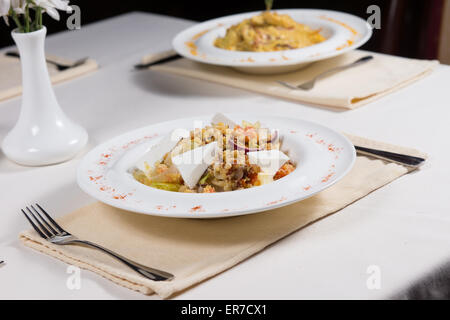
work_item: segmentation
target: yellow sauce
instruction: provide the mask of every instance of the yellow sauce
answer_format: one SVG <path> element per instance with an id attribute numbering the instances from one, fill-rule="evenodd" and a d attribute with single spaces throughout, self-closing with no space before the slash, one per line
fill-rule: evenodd
<path id="1" fill-rule="evenodd" d="M 185 45 L 190 48 L 190 53 L 195 56 L 197 56 L 198 55 L 197 48 L 196 44 L 194 42 L 190 41 L 188 42 L 186 42 Z"/>
<path id="2" fill-rule="evenodd" d="M 319 32 L 319 30 L 313 30 L 307 26 L 294 21 L 290 16 L 277 14 L 276 12 L 266 11 L 261 14 L 245 20 L 240 23 L 229 28 L 224 37 L 216 39 L 215 46 L 227 50 L 261 52 L 295 49 L 306 47 L 322 42 L 326 40 Z"/>

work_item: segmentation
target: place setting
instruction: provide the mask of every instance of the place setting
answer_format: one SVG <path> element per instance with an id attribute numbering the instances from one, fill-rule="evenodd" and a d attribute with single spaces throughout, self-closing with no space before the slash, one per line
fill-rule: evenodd
<path id="1" fill-rule="evenodd" d="M 270 146 L 252 150 L 248 143 L 242 144 L 241 157 L 249 157 L 240 165 L 227 165 L 214 158 L 217 141 L 207 143 L 212 136 L 203 136 L 199 147 L 183 152 L 183 146 L 189 148 L 197 142 L 194 131 L 182 130 L 194 121 L 207 122 L 208 118 L 179 120 L 148 127 L 121 136 L 95 148 L 82 160 L 78 168 L 77 181 L 81 189 L 100 201 L 61 218 L 60 222 L 68 231 L 61 230 L 57 223 L 47 224 L 52 219 L 39 205 L 27 207 L 23 213 L 36 229 L 21 233 L 20 238 L 25 245 L 68 263 L 93 271 L 121 285 L 146 294 L 156 293 L 164 298 L 228 269 L 286 235 L 316 220 L 335 212 L 380 187 L 419 167 L 427 156 L 415 150 L 392 146 L 350 135 L 343 135 L 316 124 L 295 120 L 260 117 L 261 123 L 271 123 L 279 130 L 266 132 Z M 66 234 L 71 239 L 69 232 L 85 239 L 92 239 L 108 248 L 114 248 L 128 256 L 117 263 L 97 250 L 75 246 L 63 246 Z M 237 140 L 241 139 L 236 132 L 254 130 L 253 125 L 245 120 L 246 128 L 237 124 L 242 114 L 229 116 L 218 114 L 210 119 L 211 123 L 200 131 L 215 129 L 224 130 L 232 128 Z M 353 142 L 371 154 L 356 157 Z M 383 152 L 385 161 L 380 160 L 374 149 Z M 236 149 L 228 150 L 228 143 L 223 143 L 223 154 Z M 136 269 L 136 264 L 142 269 L 151 267 L 151 271 Z"/>
<path id="2" fill-rule="evenodd" d="M 11 35 L 18 47 L 0 51 L 0 103 L 20 95 L 21 108 L 17 122 L 2 140 L 2 155 L 17 165 L 58 174 L 52 170 L 64 162 L 73 172 L 71 180 L 91 200 L 90 204 L 60 213 L 48 202 L 27 197 L 11 218 L 28 226 L 16 232 L 25 256 L 29 248 L 58 262 L 100 275 L 99 281 L 107 281 L 145 295 L 156 295 L 162 299 L 176 298 L 263 252 L 267 247 L 276 248 L 279 241 L 333 215 L 345 214 L 343 210 L 392 183 L 407 175 L 410 180 L 419 179 L 424 164 L 430 168 L 428 151 L 370 138 L 362 132 L 332 128 L 310 118 L 284 113 L 273 101 L 273 111 L 258 112 L 258 106 L 248 107 L 243 103 L 238 113 L 219 109 L 212 105 L 209 112 L 196 108 L 189 117 L 166 112 L 163 105 L 152 104 L 155 113 L 166 113 L 164 122 L 149 120 L 148 125 L 128 131 L 100 143 L 81 157 L 74 159 L 86 147 L 89 134 L 81 121 L 74 121 L 59 103 L 53 85 L 95 72 L 102 72 L 94 57 L 81 57 L 75 61 L 45 54 L 44 47 L 47 28 L 42 23 L 42 14 L 59 19 L 59 12 L 72 12 L 68 1 L 18 2 L 1 0 L 0 14 L 11 27 Z M 265 1 L 262 10 L 226 16 L 191 25 L 174 36 L 169 50 L 144 55 L 134 66 L 134 72 L 170 73 L 187 81 L 191 78 L 250 91 L 262 97 L 272 96 L 295 109 L 310 105 L 349 112 L 331 112 L 330 117 L 346 117 L 353 108 L 376 109 L 385 97 L 402 90 L 431 74 L 440 65 L 437 60 L 411 59 L 359 49 L 372 38 L 373 29 L 366 20 L 348 13 L 318 9 L 274 9 L 272 1 Z M 0 253 L 0 274 L 8 271 L 8 258 Z M 93 110 L 100 122 L 106 116 Z M 130 117 L 141 117 L 138 112 L 130 111 Z"/>
<path id="3" fill-rule="evenodd" d="M 94 72 L 99 67 L 96 61 L 88 57 L 82 57 L 76 60 L 67 59 L 67 58 L 50 55 L 46 55 L 46 59 L 47 67 L 50 77 L 52 83 L 55 84 L 70 80 Z M 18 51 L 14 50 L 9 50 L 4 52 L 0 52 L 0 67 L 2 71 L 2 75 L 0 77 L 0 101 L 4 101 L 19 96 L 22 92 L 21 78 L 20 55 Z"/>
<path id="4" fill-rule="evenodd" d="M 376 100 L 430 74 L 437 65 L 438 61 L 429 61 L 396 57 L 357 50 L 372 37 L 372 29 L 363 19 L 344 13 L 326 10 L 294 9 L 281 9 L 283 10 L 245 13 L 215 19 L 195 25 L 179 33 L 173 40 L 173 50 L 146 55 L 134 67 L 139 70 L 150 68 L 154 70 L 204 80 L 281 98 L 344 110 L 354 109 Z M 277 41 L 277 36 L 286 38 Z M 244 37 L 243 32 L 250 34 Z"/>

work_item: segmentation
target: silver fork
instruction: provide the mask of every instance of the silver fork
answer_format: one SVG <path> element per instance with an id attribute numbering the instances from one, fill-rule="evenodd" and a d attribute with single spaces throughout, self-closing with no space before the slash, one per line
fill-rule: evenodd
<path id="1" fill-rule="evenodd" d="M 81 240 L 75 236 L 66 231 L 50 217 L 50 216 L 40 205 L 36 203 L 37 208 L 41 211 L 42 215 L 37 211 L 33 205 L 30 206 L 32 210 L 28 207 L 26 207 L 27 214 L 22 208 L 21 210 L 34 229 L 41 237 L 54 244 L 61 245 L 68 245 L 72 244 L 77 245 L 86 245 L 100 250 L 117 259 L 138 273 L 147 278 L 154 281 L 165 281 L 173 279 L 173 275 L 167 272 L 144 266 L 120 255 L 110 250 L 89 241 Z"/>
<path id="2" fill-rule="evenodd" d="M 59 71 L 63 71 L 67 69 L 76 67 L 81 65 L 85 63 L 89 58 L 90 57 L 85 57 L 80 59 L 79 59 L 69 64 L 65 64 L 58 62 L 52 60 L 48 58 L 46 58 L 46 62 L 55 65 L 58 70 Z M 4 54 L 7 56 L 20 58 L 20 54 L 18 52 L 14 51 L 9 51 Z"/>
<path id="3" fill-rule="evenodd" d="M 345 65 L 336 67 L 332 69 L 326 71 L 316 76 L 316 77 L 309 81 L 298 85 L 291 84 L 287 82 L 279 80 L 276 80 L 276 82 L 287 87 L 291 89 L 298 90 L 298 89 L 305 90 L 305 91 L 310 90 L 314 87 L 317 80 L 326 76 L 332 73 L 345 70 L 362 64 L 367 62 L 373 59 L 373 56 L 366 56 L 357 60 L 352 63 Z"/>

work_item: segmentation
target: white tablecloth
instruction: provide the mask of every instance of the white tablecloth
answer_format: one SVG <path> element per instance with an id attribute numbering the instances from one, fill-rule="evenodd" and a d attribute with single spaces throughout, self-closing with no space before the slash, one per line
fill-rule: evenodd
<path id="1" fill-rule="evenodd" d="M 173 36 L 192 22 L 151 14 L 132 13 L 84 26 L 78 31 L 69 31 L 50 36 L 47 42 L 47 52 L 71 58 L 90 56 L 100 63 L 101 69 L 96 73 L 56 86 L 55 91 L 60 103 L 68 115 L 88 129 L 91 143 L 86 150 L 121 133 L 153 123 L 170 119 L 217 112 L 255 112 L 307 119 L 344 131 L 396 144 L 414 147 L 429 153 L 430 159 L 422 170 L 406 176 L 375 192 L 338 213 L 295 233 L 235 267 L 177 296 L 183 299 L 219 298 L 232 299 L 388 298 L 398 294 L 450 260 L 450 142 L 450 89 L 450 67 L 440 66 L 435 73 L 423 80 L 369 105 L 353 111 L 338 112 L 294 103 L 195 80 L 147 71 L 133 71 L 132 67 L 143 55 L 168 49 Z M 32 168 L 15 165 L 0 154 L 0 260 L 6 260 L 6 265 L 0 267 L 0 298 L 97 298 L 101 299 L 134 298 L 153 299 L 115 285 L 97 275 L 81 271 L 81 289 L 71 291 L 66 284 L 70 276 L 66 265 L 22 246 L 17 239 L 18 232 L 29 227 L 18 209 L 38 201 L 56 216 L 67 213 L 94 200 L 77 187 L 75 179 L 76 168 L 82 154 L 72 161 L 53 166 Z M 0 140 L 17 121 L 20 106 L 20 97 L 0 104 Z M 380 287 L 367 285 L 370 274 L 374 269 L 380 272 Z"/>

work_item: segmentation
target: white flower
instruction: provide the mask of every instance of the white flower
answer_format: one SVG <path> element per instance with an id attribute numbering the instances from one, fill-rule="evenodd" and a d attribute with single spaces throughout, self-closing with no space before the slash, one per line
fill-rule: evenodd
<path id="1" fill-rule="evenodd" d="M 41 7 L 44 11 L 45 12 L 55 20 L 59 20 L 60 18 L 58 11 L 59 10 L 70 12 L 72 11 L 72 9 L 69 5 L 69 1 L 67 0 L 34 0 L 35 6 L 37 7 Z"/>
<path id="2" fill-rule="evenodd" d="M 69 5 L 69 0 L 49 0 L 49 2 L 53 4 L 57 9 L 62 11 L 71 12 L 72 10 L 72 9 Z"/>
<path id="3" fill-rule="evenodd" d="M 11 5 L 11 1 L 9 0 L 0 0 L 0 17 L 3 17 L 4 20 L 7 25 L 9 26 L 8 15 Z"/>
<path id="4" fill-rule="evenodd" d="M 0 0 L 0 16 L 7 16 L 9 12 L 11 5 L 11 1 L 9 0 Z"/>
<path id="5" fill-rule="evenodd" d="M 8 16 L 12 9 L 15 14 L 20 15 L 25 14 L 26 7 L 27 5 L 31 8 L 39 7 L 50 16 L 55 20 L 59 20 L 60 16 L 58 10 L 65 11 L 69 13 L 73 11 L 69 4 L 69 0 L 35 0 L 31 1 L 23 0 L 0 0 L 0 15 L 5 21 L 8 25 Z"/>
<path id="6" fill-rule="evenodd" d="M 11 0 L 11 7 L 17 15 L 18 14 L 23 14 L 25 13 L 26 1 L 24 0 Z"/>

